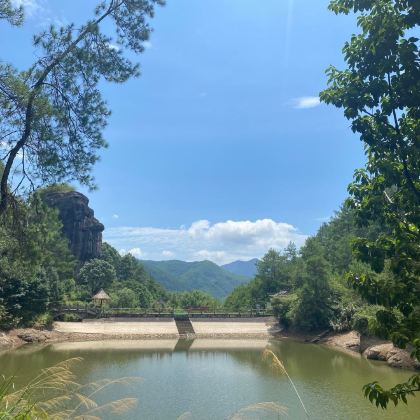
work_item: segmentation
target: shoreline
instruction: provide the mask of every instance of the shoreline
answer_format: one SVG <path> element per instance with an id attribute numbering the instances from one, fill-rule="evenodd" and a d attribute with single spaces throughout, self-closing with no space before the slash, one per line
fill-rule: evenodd
<path id="1" fill-rule="evenodd" d="M 232 333 L 205 333 L 188 336 L 182 336 L 172 333 L 148 333 L 138 334 L 116 333 L 111 334 L 101 333 L 61 332 L 54 329 L 49 330 L 43 329 L 26 328 L 24 329 L 15 329 L 8 332 L 0 332 L 0 352 L 14 350 L 28 344 L 38 344 L 45 345 L 57 343 L 88 342 L 111 340 L 162 340 L 169 339 L 173 340 L 186 339 L 260 339 L 291 340 L 304 343 L 326 346 L 353 355 L 357 355 L 372 360 L 382 361 L 395 368 L 414 370 L 420 370 L 420 363 L 411 358 L 408 350 L 401 349 L 394 347 L 392 343 L 375 337 L 362 337 L 355 331 L 343 333 L 329 333 L 314 342 L 312 341 L 317 337 L 316 333 L 306 334 L 283 330 L 271 333 L 246 333 L 242 332 Z"/>

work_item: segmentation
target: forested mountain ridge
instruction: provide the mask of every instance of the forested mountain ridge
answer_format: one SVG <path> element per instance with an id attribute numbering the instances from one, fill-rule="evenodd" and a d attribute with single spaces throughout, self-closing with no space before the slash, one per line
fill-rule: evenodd
<path id="1" fill-rule="evenodd" d="M 235 274 L 242 275 L 251 278 L 255 276 L 257 272 L 257 268 L 256 265 L 259 260 L 257 258 L 253 258 L 253 259 L 245 261 L 241 260 L 234 261 L 230 263 L 222 265 L 220 266 L 224 269 Z"/>
<path id="2" fill-rule="evenodd" d="M 198 290 L 208 293 L 217 298 L 222 298 L 229 294 L 234 288 L 248 281 L 249 277 L 238 275 L 230 272 L 210 261 L 188 262 L 176 260 L 162 261 L 141 260 L 142 263 L 149 274 L 158 282 L 167 289 L 175 292 Z"/>

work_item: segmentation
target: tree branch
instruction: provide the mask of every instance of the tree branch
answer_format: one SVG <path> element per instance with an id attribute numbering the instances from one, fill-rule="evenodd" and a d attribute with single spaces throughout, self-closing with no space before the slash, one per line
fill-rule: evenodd
<path id="1" fill-rule="evenodd" d="M 0 182 L 0 217 L 7 209 L 9 195 L 8 186 L 9 175 L 15 159 L 18 153 L 26 143 L 31 133 L 32 127 L 34 101 L 39 93 L 45 80 L 50 73 L 65 57 L 75 49 L 77 45 L 107 17 L 124 3 L 123 1 L 117 2 L 115 0 L 111 0 L 110 4 L 106 11 L 96 20 L 87 24 L 87 25 L 75 40 L 47 66 L 41 74 L 36 82 L 33 86 L 29 95 L 25 115 L 25 125 L 23 133 L 20 139 L 10 151 Z"/>

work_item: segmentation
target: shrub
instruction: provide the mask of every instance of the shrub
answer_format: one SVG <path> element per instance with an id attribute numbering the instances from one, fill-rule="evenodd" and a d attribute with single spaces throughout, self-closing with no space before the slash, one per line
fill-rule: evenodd
<path id="1" fill-rule="evenodd" d="M 76 314 L 68 313 L 70 314 L 64 314 L 62 318 L 64 322 L 81 322 L 81 320 L 82 320 L 80 316 Z"/>
<path id="2" fill-rule="evenodd" d="M 51 313 L 45 313 L 37 316 L 34 320 L 32 324 L 33 328 L 40 329 L 48 329 L 52 327 L 53 321 L 53 317 Z"/>
<path id="3" fill-rule="evenodd" d="M 273 310 L 274 316 L 278 318 L 282 325 L 286 328 L 290 326 L 292 322 L 291 315 L 291 310 L 296 302 L 298 297 L 295 293 L 291 293 L 293 294 L 276 295 L 272 298 L 271 303 Z"/>
<path id="4" fill-rule="evenodd" d="M 359 332 L 360 334 L 365 335 L 371 336 L 376 335 L 381 335 L 378 326 L 376 315 L 377 312 L 384 309 L 382 306 L 376 305 L 364 305 L 360 310 L 355 313 L 353 317 L 352 324 L 352 328 Z"/>

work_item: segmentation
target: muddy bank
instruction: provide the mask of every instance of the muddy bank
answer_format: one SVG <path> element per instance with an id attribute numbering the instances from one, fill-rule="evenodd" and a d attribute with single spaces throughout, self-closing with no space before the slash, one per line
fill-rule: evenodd
<path id="1" fill-rule="evenodd" d="M 0 333 L 0 350 L 6 350 L 16 348 L 29 343 L 47 344 L 52 343 L 86 341 L 117 340 L 154 339 L 171 338 L 176 339 L 180 338 L 178 334 L 114 334 L 63 332 L 52 330 L 22 329 L 16 329 L 6 333 Z"/>
<path id="2" fill-rule="evenodd" d="M 179 339 L 179 335 L 172 329 L 166 332 L 137 334 L 131 333 L 118 333 L 117 329 L 111 334 L 104 333 L 67 331 L 27 329 L 16 329 L 6 333 L 0 331 L 0 350 L 15 348 L 28 343 L 52 343 L 84 341 L 119 340 Z M 355 331 L 339 334 L 328 334 L 315 342 L 355 354 L 360 354 L 368 359 L 386 362 L 391 367 L 415 370 L 420 370 L 420 363 L 410 357 L 410 350 L 396 348 L 391 342 L 372 337 L 362 337 Z M 213 332 L 209 330 L 196 335 L 196 338 L 207 338 L 211 339 L 232 338 L 254 339 L 271 337 L 279 340 L 288 339 L 304 342 L 311 342 L 317 336 L 284 331 L 278 331 L 269 334 L 245 329 L 241 331 L 221 331 Z"/>

